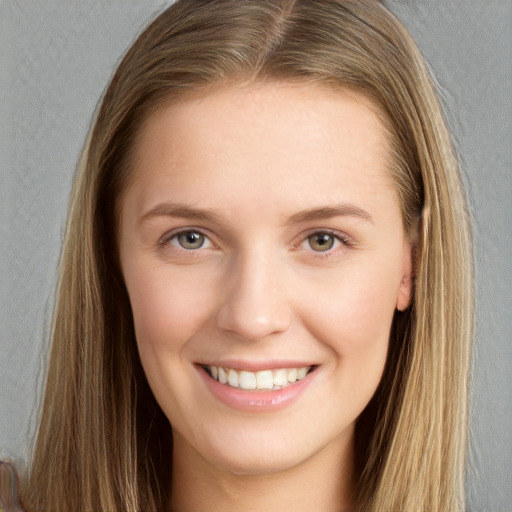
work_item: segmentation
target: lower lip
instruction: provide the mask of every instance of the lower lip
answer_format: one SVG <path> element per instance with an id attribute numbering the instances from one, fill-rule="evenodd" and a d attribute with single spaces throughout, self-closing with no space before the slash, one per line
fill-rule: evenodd
<path id="1" fill-rule="evenodd" d="M 203 368 L 198 365 L 197 369 L 203 380 L 212 394 L 220 401 L 231 408 L 248 412 L 274 412 L 283 409 L 292 404 L 301 396 L 312 381 L 313 376 L 316 371 L 310 373 L 302 379 L 279 390 L 269 391 L 262 391 L 244 390 L 223 384 L 209 376 Z"/>

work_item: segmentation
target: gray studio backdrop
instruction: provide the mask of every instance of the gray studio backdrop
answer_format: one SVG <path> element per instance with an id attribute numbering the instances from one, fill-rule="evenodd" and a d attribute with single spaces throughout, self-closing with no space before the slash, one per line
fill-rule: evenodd
<path id="1" fill-rule="evenodd" d="M 37 416 L 37 406 L 46 355 L 49 321 L 66 208 L 73 172 L 94 109 L 113 68 L 133 38 L 167 3 L 162 0 L 0 0 L 0 431 L 0 456 L 22 461 L 28 457 Z M 512 512 L 512 254 L 512 158 L 512 97 L 512 0 L 390 0 L 388 4 L 413 34 L 437 76 L 462 158 L 475 225 L 478 308 L 472 407 L 471 442 L 467 482 L 470 512 Z"/>

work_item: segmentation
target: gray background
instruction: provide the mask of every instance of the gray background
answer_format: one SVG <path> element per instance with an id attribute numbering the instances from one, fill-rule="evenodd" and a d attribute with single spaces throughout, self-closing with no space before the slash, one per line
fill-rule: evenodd
<path id="1" fill-rule="evenodd" d="M 0 445 L 0 456 L 22 461 L 28 457 L 37 416 L 37 402 L 42 381 L 54 287 L 67 202 L 74 167 L 100 95 L 122 53 L 145 24 L 168 3 L 163 0 L 81 0 L 0 0 Z M 512 182 L 512 92 L 512 0 L 391 0 L 387 2 L 413 34 L 437 76 L 463 164 L 475 226 L 477 294 L 478 306 L 472 402 L 471 439 L 467 481 L 469 511 L 476 512 L 512 512 L 512 274 L 511 270 Z"/>

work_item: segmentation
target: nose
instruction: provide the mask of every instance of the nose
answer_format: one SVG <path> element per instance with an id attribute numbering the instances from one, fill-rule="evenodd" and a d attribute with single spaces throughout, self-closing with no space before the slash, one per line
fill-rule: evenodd
<path id="1" fill-rule="evenodd" d="M 256 341 L 264 338 L 272 334 L 283 332 L 289 328 L 291 320 L 291 308 L 286 296 L 287 291 L 283 281 L 283 269 L 261 253 L 235 259 L 230 269 L 222 302 L 218 311 L 217 324 L 221 329 L 234 333 L 247 340 Z"/>

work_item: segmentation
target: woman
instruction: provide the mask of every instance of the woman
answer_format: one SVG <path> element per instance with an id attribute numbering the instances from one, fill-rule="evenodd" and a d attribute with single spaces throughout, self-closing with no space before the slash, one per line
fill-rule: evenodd
<path id="1" fill-rule="evenodd" d="M 377 1 L 179 1 L 155 20 L 128 51 L 105 94 L 85 150 L 72 194 L 53 331 L 53 342 L 45 400 L 31 475 L 24 494 L 27 510 L 263 510 L 461 510 L 467 414 L 466 387 L 472 328 L 470 238 L 463 190 L 442 114 L 423 60 L 404 28 Z"/>

